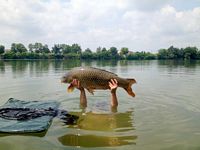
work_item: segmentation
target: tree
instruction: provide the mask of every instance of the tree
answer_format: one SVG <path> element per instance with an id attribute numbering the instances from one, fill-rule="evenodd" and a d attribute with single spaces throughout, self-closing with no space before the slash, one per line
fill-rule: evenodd
<path id="1" fill-rule="evenodd" d="M 43 47 L 42 43 L 40 43 L 36 42 L 34 45 L 34 49 L 36 53 L 41 53 L 43 48 Z"/>
<path id="2" fill-rule="evenodd" d="M 145 58 L 143 59 L 147 60 L 151 60 L 156 59 L 156 55 L 149 52 L 148 52 L 146 53 L 145 54 Z"/>
<path id="3" fill-rule="evenodd" d="M 110 53 L 105 47 L 103 48 L 102 49 L 100 54 L 100 58 L 103 59 L 110 59 Z"/>
<path id="4" fill-rule="evenodd" d="M 12 43 L 11 47 L 11 51 L 15 53 L 20 53 L 27 52 L 27 50 L 23 44 L 21 43 Z"/>
<path id="5" fill-rule="evenodd" d="M 112 56 L 116 56 L 118 53 L 118 51 L 116 47 L 111 47 L 109 50 Z"/>
<path id="6" fill-rule="evenodd" d="M 55 44 L 52 48 L 52 52 L 55 54 L 60 54 L 61 53 L 60 49 L 61 51 L 61 46 L 60 48 L 59 44 Z"/>
<path id="7" fill-rule="evenodd" d="M 107 52 L 107 49 L 105 47 L 102 49 L 102 53 Z"/>
<path id="8" fill-rule="evenodd" d="M 197 53 L 197 59 L 200 59 L 200 49 Z"/>
<path id="9" fill-rule="evenodd" d="M 11 50 L 13 53 L 17 53 L 17 50 L 16 45 L 17 44 L 13 43 L 11 45 Z"/>
<path id="10" fill-rule="evenodd" d="M 196 47 L 186 47 L 184 50 L 184 58 L 187 59 L 196 59 L 197 58 L 197 54 L 198 50 Z"/>
<path id="11" fill-rule="evenodd" d="M 12 51 L 6 51 L 4 55 L 4 59 L 15 59 L 15 53 Z"/>
<path id="12" fill-rule="evenodd" d="M 102 52 L 102 48 L 100 47 L 99 46 L 96 50 L 96 56 L 99 60 L 102 56 L 101 57 Z"/>
<path id="13" fill-rule="evenodd" d="M 177 56 L 178 54 L 178 58 L 182 58 L 183 60 L 184 56 L 184 49 L 182 48 L 180 49 L 179 50 Z"/>
<path id="14" fill-rule="evenodd" d="M 101 47 L 99 47 L 96 49 L 96 53 L 101 53 L 101 49 L 102 51 Z"/>
<path id="15" fill-rule="evenodd" d="M 158 52 L 157 57 L 158 55 L 158 59 L 168 59 L 168 51 L 165 49 L 160 49 Z"/>
<path id="16" fill-rule="evenodd" d="M 42 46 L 41 52 L 44 53 L 50 53 L 50 51 L 47 44 L 46 44 Z"/>
<path id="17" fill-rule="evenodd" d="M 21 53 L 27 52 L 27 50 L 25 46 L 23 44 L 19 43 L 17 45 L 18 52 Z"/>
<path id="18" fill-rule="evenodd" d="M 35 44 L 30 44 L 28 45 L 29 49 L 30 52 L 43 53 L 50 53 L 50 51 L 47 44 L 44 45 L 41 43 L 36 42 Z"/>
<path id="19" fill-rule="evenodd" d="M 93 54 L 91 50 L 88 48 L 82 53 L 82 58 L 85 59 L 92 59 L 93 58 Z"/>
<path id="20" fill-rule="evenodd" d="M 71 46 L 66 44 L 61 44 L 61 48 L 64 55 L 65 54 L 71 53 Z"/>
<path id="21" fill-rule="evenodd" d="M 171 45 L 168 49 L 168 59 L 175 59 L 180 57 L 178 51 L 179 53 L 179 49 L 172 46 Z"/>
<path id="22" fill-rule="evenodd" d="M 2 45 L 0 45 L 0 55 L 4 53 L 5 51 L 5 47 Z"/>
<path id="23" fill-rule="evenodd" d="M 126 58 L 129 51 L 128 48 L 124 47 L 122 47 L 120 51 L 120 54 L 121 58 Z"/>
<path id="24" fill-rule="evenodd" d="M 29 48 L 29 52 L 33 52 L 34 49 L 34 45 L 33 44 L 29 44 L 28 47 Z"/>
<path id="25" fill-rule="evenodd" d="M 109 51 L 111 58 L 115 58 L 114 59 L 118 58 L 119 54 L 118 56 L 118 51 L 116 47 L 111 47 L 109 50 Z"/>
<path id="26" fill-rule="evenodd" d="M 72 44 L 71 49 L 71 51 L 72 53 L 81 54 L 81 47 L 77 44 Z"/>
<path id="27" fill-rule="evenodd" d="M 92 52 L 88 47 L 85 51 L 85 52 L 89 53 L 93 53 Z"/>

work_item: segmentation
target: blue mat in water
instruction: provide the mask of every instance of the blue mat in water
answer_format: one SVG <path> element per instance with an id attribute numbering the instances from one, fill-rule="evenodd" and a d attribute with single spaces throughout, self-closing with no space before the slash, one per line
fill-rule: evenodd
<path id="1" fill-rule="evenodd" d="M 35 117 L 31 119 L 24 120 L 20 120 L 14 119 L 4 118 L 0 117 L 0 132 L 9 133 L 29 133 L 40 132 L 44 131 L 48 129 L 54 116 L 50 115 L 45 115 L 43 116 Z M 0 107 L 0 109 L 28 109 L 32 110 L 39 109 L 45 110 L 43 109 L 49 110 L 49 108 L 54 109 L 58 109 L 59 103 L 54 101 L 23 101 L 12 98 L 10 98 L 4 105 Z"/>

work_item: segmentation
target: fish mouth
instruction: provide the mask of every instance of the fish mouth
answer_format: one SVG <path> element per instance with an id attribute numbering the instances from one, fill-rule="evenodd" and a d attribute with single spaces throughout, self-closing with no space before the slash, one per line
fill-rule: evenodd
<path id="1" fill-rule="evenodd" d="M 63 77 L 62 76 L 60 80 L 61 82 L 62 83 L 67 83 L 65 78 Z"/>

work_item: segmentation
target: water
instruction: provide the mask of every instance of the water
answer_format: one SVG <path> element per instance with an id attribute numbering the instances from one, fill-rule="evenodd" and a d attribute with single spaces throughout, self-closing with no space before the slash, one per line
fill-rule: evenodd
<path id="1" fill-rule="evenodd" d="M 69 111 L 70 113 L 78 115 L 80 118 L 77 125 L 72 125 L 66 126 L 58 119 L 54 119 L 49 129 L 46 133 L 18 135 L 6 134 L 0 134 L 0 149 L 13 150 L 54 150 L 77 149 L 103 149 L 144 150 L 148 149 L 157 150 L 169 150 L 167 149 L 181 150 L 188 149 L 192 150 L 200 149 L 200 103 L 199 99 L 200 95 L 200 61 L 111 61 L 90 61 L 86 62 L 74 61 L 30 61 L 24 60 L 22 61 L 0 61 L 0 105 L 4 104 L 10 97 L 29 101 L 34 100 L 46 101 L 51 100 L 55 100 L 61 103 L 60 107 Z M 114 72 L 123 77 L 133 77 L 137 80 L 137 84 L 133 85 L 132 87 L 136 94 L 135 98 L 130 97 L 124 90 L 119 88 L 117 92 L 119 103 L 118 109 L 114 111 L 110 109 L 110 95 L 109 91 L 96 91 L 94 97 L 87 92 L 88 102 L 88 106 L 85 110 L 79 107 L 79 91 L 76 90 L 72 93 L 66 93 L 67 84 L 61 84 L 59 78 L 70 69 L 77 66 L 92 66 L 108 70 Z"/>

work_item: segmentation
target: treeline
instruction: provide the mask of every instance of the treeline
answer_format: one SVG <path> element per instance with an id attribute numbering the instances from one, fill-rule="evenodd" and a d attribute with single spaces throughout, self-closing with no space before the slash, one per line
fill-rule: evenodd
<path id="1" fill-rule="evenodd" d="M 141 60 L 162 59 L 200 59 L 200 51 L 195 47 L 188 47 L 179 49 L 172 46 L 167 49 L 159 49 L 157 54 L 141 51 L 143 52 L 133 52 L 128 49 L 129 48 L 123 47 L 119 50 L 115 47 L 110 47 L 109 49 L 98 47 L 95 52 L 88 48 L 83 51 L 81 47 L 77 44 L 67 45 L 69 44 L 55 44 L 50 50 L 47 44 L 37 43 L 32 44 L 32 43 L 28 45 L 28 49 L 21 43 L 13 43 L 10 49 L 6 51 L 4 45 L 0 45 L 0 58 L 3 59 L 101 59 L 106 60 L 113 59 L 120 60 L 118 59 L 137 60 Z"/>
<path id="2" fill-rule="evenodd" d="M 200 50 L 199 50 L 195 47 L 189 47 L 178 49 L 180 48 L 176 48 L 172 46 L 167 49 L 161 49 L 158 51 L 157 58 L 160 59 L 200 59 Z"/>

